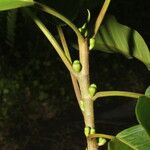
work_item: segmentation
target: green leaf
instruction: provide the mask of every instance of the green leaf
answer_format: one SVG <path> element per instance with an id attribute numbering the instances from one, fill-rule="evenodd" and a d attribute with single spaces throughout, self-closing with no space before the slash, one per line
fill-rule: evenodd
<path id="1" fill-rule="evenodd" d="M 101 27 L 97 35 L 96 36 L 95 46 L 94 49 L 99 50 L 110 53 L 120 53 L 124 55 L 128 58 L 132 58 L 134 57 L 142 62 L 147 66 L 148 70 L 150 70 L 150 52 L 144 40 L 140 34 L 137 31 L 130 28 L 117 22 L 117 21 L 114 16 L 109 16 L 104 22 L 104 23 Z"/>
<path id="2" fill-rule="evenodd" d="M 139 122 L 144 128 L 147 132 L 150 137 L 150 113 L 149 115 L 150 109 L 150 97 L 146 96 L 141 96 L 141 98 L 140 96 L 136 105 L 136 116 Z"/>
<path id="3" fill-rule="evenodd" d="M 9 9 L 13 9 L 21 7 L 29 6 L 34 4 L 33 0 L 0 0 L 0 11 L 9 10 Z"/>
<path id="4" fill-rule="evenodd" d="M 150 96 L 150 86 L 146 89 L 145 94 L 146 96 Z"/>
<path id="5" fill-rule="evenodd" d="M 150 139 L 149 137 L 142 126 L 141 125 L 138 125 L 134 126 L 130 128 L 126 129 L 121 132 L 113 139 L 108 143 L 108 150 L 149 150 L 150 148 Z"/>

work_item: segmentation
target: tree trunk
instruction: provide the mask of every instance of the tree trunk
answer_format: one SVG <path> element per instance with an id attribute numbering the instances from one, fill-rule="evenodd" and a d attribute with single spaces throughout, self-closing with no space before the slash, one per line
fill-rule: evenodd
<path id="1" fill-rule="evenodd" d="M 98 148 L 97 143 L 95 139 L 87 139 L 87 150 L 98 150 Z"/>
<path id="2" fill-rule="evenodd" d="M 95 128 L 94 113 L 94 109 L 93 102 L 89 93 L 90 80 L 89 77 L 89 55 L 88 42 L 86 38 L 82 43 L 81 42 L 79 46 L 80 52 L 80 60 L 82 67 L 82 69 L 79 76 L 78 80 L 81 92 L 82 101 L 84 102 L 84 110 L 83 115 L 84 113 L 84 118 L 85 126 L 92 128 Z M 87 150 L 96 150 L 98 149 L 96 141 L 96 139 L 91 139 L 87 137 Z"/>

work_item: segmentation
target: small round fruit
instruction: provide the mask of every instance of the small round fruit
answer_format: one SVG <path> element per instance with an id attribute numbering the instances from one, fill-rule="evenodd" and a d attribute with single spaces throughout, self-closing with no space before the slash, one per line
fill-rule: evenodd
<path id="1" fill-rule="evenodd" d="M 81 70 L 81 64 L 79 60 L 76 60 L 74 61 L 72 66 L 74 71 L 76 72 L 80 72 Z"/>
<path id="2" fill-rule="evenodd" d="M 89 93 L 92 98 L 95 94 L 97 89 L 97 86 L 94 84 L 91 84 L 89 88 Z"/>
<path id="3" fill-rule="evenodd" d="M 98 146 L 102 146 L 107 142 L 105 138 L 101 138 L 101 136 L 98 140 Z"/>
<path id="4" fill-rule="evenodd" d="M 84 129 L 84 133 L 86 137 L 88 137 L 90 133 L 90 127 L 86 126 Z"/>
<path id="5" fill-rule="evenodd" d="M 91 128 L 90 133 L 91 134 L 95 134 L 95 128 Z"/>
<path id="6" fill-rule="evenodd" d="M 95 44 L 95 38 L 91 38 L 89 42 L 89 50 L 92 50 L 94 48 Z"/>

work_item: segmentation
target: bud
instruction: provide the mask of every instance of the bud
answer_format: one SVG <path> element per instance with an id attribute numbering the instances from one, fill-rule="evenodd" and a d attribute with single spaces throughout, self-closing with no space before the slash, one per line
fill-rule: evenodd
<path id="1" fill-rule="evenodd" d="M 94 48 L 95 44 L 95 38 L 90 38 L 89 45 L 89 50 L 92 50 Z"/>
<path id="2" fill-rule="evenodd" d="M 105 138 L 101 138 L 101 136 L 98 140 L 98 146 L 102 146 L 107 142 Z"/>
<path id="3" fill-rule="evenodd" d="M 74 61 L 72 66 L 74 71 L 76 72 L 80 72 L 81 70 L 81 65 L 79 60 L 76 60 Z"/>
<path id="4" fill-rule="evenodd" d="M 95 94 L 97 89 L 97 88 L 96 84 L 91 84 L 89 88 L 89 93 L 92 98 Z"/>
<path id="5" fill-rule="evenodd" d="M 90 127 L 86 126 L 84 129 L 84 133 L 86 137 L 88 137 L 90 133 Z"/>
<path id="6" fill-rule="evenodd" d="M 90 133 L 91 134 L 95 134 L 95 128 L 91 128 Z"/>
<path id="7" fill-rule="evenodd" d="M 84 104 L 83 100 L 80 100 L 80 108 L 84 113 Z"/>
<path id="8" fill-rule="evenodd" d="M 150 87 L 149 85 L 145 92 L 146 97 L 147 96 L 150 96 Z"/>
<path id="9" fill-rule="evenodd" d="M 84 37 L 87 37 L 88 35 L 88 30 L 86 30 L 84 34 Z"/>

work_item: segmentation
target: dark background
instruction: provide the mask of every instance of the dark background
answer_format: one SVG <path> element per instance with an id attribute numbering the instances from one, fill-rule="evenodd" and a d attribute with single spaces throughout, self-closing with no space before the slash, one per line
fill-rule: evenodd
<path id="1" fill-rule="evenodd" d="M 84 126 L 81 113 L 75 97 L 70 78 L 69 73 L 57 55 L 55 51 L 44 36 L 35 25 L 30 18 L 29 18 L 19 10 L 17 12 L 15 24 L 8 24 L 10 17 L 13 13 L 5 12 L 1 12 L 0 15 L 0 148 L 3 150 L 45 150 L 80 150 L 85 149 L 86 143 L 83 132 Z M 150 73 L 142 63 L 134 59 L 130 60 L 119 54 L 108 54 L 97 51 L 92 51 L 90 55 L 90 60 L 91 82 L 98 84 L 98 90 L 123 90 L 143 93 L 150 83 Z M 106 98 L 100 101 L 98 99 L 95 103 L 95 108 L 96 128 L 97 132 L 115 135 L 120 131 L 137 123 L 134 113 L 134 110 L 136 101 L 128 98 L 114 97 L 116 98 Z M 138 0 L 127 1 L 119 0 L 112 0 L 107 14 L 111 14 L 115 16 L 119 22 L 135 29 L 143 36 L 148 46 L 150 46 L 150 32 L 149 28 L 150 24 L 150 19 L 149 15 L 150 11 L 148 1 Z M 55 35 L 54 25 L 50 25 L 46 15 L 45 17 L 41 17 Z M 74 59 L 78 59 L 78 51 L 72 49 L 71 52 Z M 66 34 L 68 35 L 68 39 L 74 39 L 73 34 L 66 30 Z M 99 7 L 95 7 L 92 11 L 93 17 L 97 14 Z M 78 16 L 82 16 L 82 12 L 80 12 Z M 79 20 L 75 20 L 75 22 L 79 22 Z"/>

